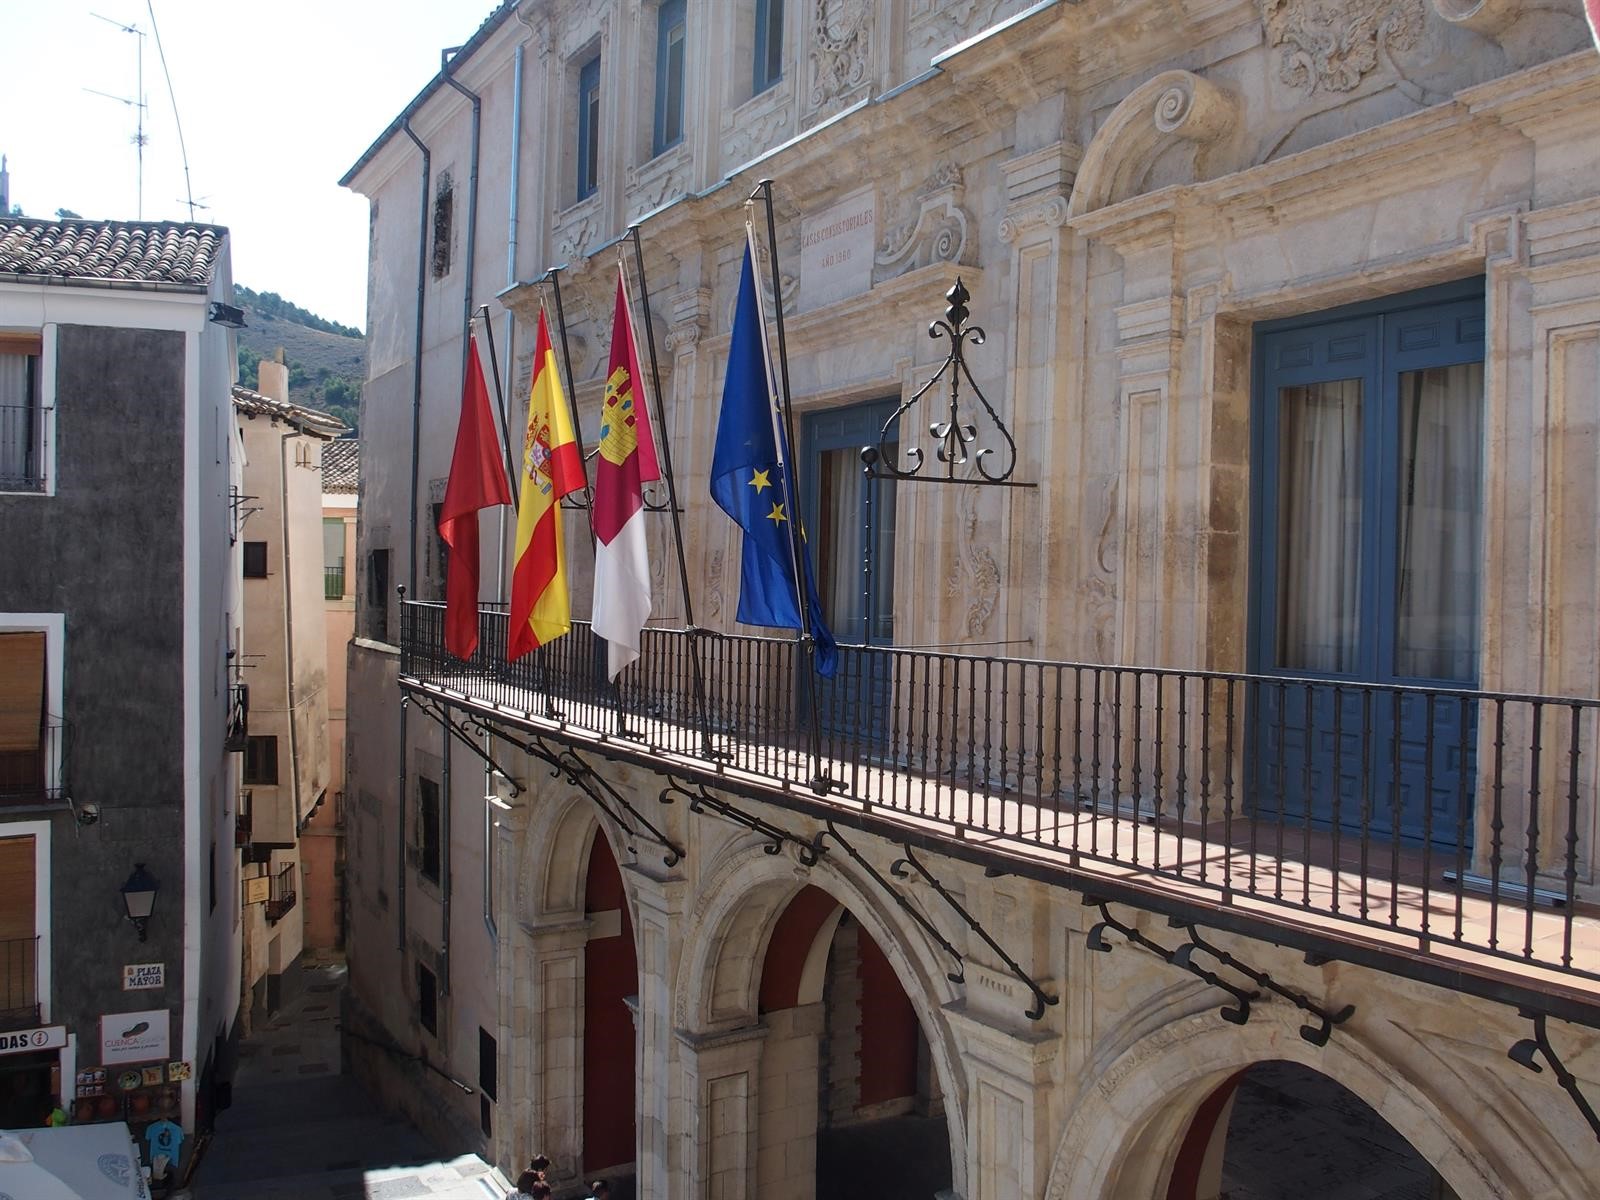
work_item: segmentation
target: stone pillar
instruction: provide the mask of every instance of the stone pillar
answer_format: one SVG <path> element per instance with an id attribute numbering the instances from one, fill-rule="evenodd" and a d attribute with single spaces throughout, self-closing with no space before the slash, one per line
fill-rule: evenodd
<path id="1" fill-rule="evenodd" d="M 756 1173 L 758 1158 L 757 1120 L 760 1086 L 760 1064 L 767 1028 L 757 1025 L 719 1033 L 701 1034 L 677 1031 L 685 1078 L 685 1104 L 690 1108 L 682 1125 L 686 1136 L 683 1174 L 687 1177 L 686 1200 L 754 1200 L 760 1193 Z"/>
<path id="2" fill-rule="evenodd" d="M 674 1078 L 676 1040 L 671 1036 L 674 933 L 682 918 L 685 885 L 681 879 L 658 879 L 648 874 L 636 863 L 623 868 L 629 890 L 636 900 L 637 922 L 635 932 L 639 972 L 637 1009 L 636 1072 L 636 1195 L 642 1200 L 665 1200 L 671 1193 L 672 1174 L 675 1166 L 671 1152 L 671 1082 Z"/>
<path id="3" fill-rule="evenodd" d="M 1053 1149 L 1048 1099 L 1052 1093 L 1050 1070 L 1060 1040 L 1054 1032 L 999 1023 L 993 1018 L 964 1005 L 946 1010 L 964 1044 L 969 1087 L 967 1112 L 968 1200 L 1010 1200 L 1041 1195 L 1048 1176 Z"/>
<path id="4" fill-rule="evenodd" d="M 551 1157 L 553 1182 L 577 1181 L 582 1171 L 583 1082 L 584 950 L 589 930 L 589 922 L 576 913 L 570 921 L 525 928 L 531 945 L 529 956 L 532 1028 L 529 1085 L 532 1100 L 531 1147 Z"/>
<path id="5" fill-rule="evenodd" d="M 817 1153 L 819 1050 L 824 1014 L 822 1002 L 776 1011 L 767 1015 L 768 1034 L 762 1054 L 757 1131 L 758 1156 L 757 1169 L 758 1193 L 762 1200 L 816 1200 L 815 1167 Z"/>

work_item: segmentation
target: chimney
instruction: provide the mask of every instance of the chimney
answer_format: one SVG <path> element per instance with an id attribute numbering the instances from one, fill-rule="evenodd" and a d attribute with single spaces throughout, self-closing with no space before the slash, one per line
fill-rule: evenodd
<path id="1" fill-rule="evenodd" d="M 281 402 L 288 403 L 288 377 L 283 348 L 279 346 L 271 360 L 263 358 L 258 365 L 258 389 L 261 394 Z"/>

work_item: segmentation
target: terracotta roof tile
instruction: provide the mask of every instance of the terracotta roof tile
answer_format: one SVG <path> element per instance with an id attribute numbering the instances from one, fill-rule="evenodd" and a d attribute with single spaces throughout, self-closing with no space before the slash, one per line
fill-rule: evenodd
<path id="1" fill-rule="evenodd" d="M 360 443 L 354 438 L 341 438 L 324 446 L 322 458 L 322 490 L 326 493 L 354 493 L 358 491 L 359 477 Z"/>
<path id="2" fill-rule="evenodd" d="M 274 421 L 283 421 L 292 425 L 303 433 L 330 441 L 349 430 L 336 416 L 287 402 L 279 401 L 240 385 L 233 385 L 232 398 L 235 409 L 246 417 L 265 416 Z"/>
<path id="3" fill-rule="evenodd" d="M 217 226 L 167 222 L 51 220 L 0 216 L 0 272 L 51 279 L 174 284 L 203 287 L 209 284 L 227 231 Z"/>

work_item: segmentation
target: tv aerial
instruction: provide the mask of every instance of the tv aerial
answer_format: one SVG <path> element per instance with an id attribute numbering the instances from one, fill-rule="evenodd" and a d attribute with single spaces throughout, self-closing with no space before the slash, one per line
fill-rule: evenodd
<path id="1" fill-rule="evenodd" d="M 83 88 L 86 92 L 119 102 L 135 109 L 137 116 L 136 130 L 129 141 L 136 147 L 137 165 L 136 177 L 137 197 L 137 219 L 142 220 L 143 174 L 144 147 L 149 143 L 144 128 L 145 113 L 148 107 L 144 97 L 142 64 L 145 32 L 136 25 L 117 21 L 97 13 L 91 15 L 112 25 L 122 32 L 136 35 L 136 98 L 131 99 L 91 88 Z"/>

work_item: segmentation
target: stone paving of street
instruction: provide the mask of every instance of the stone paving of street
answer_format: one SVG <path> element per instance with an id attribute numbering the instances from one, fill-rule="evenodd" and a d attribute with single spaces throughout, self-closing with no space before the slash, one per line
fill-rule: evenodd
<path id="1" fill-rule="evenodd" d="M 215 1132 L 186 1193 L 193 1200 L 501 1200 L 510 1189 L 501 1174 L 475 1155 L 444 1155 L 406 1122 L 384 1113 L 352 1078 L 340 1074 L 338 1015 L 345 968 L 339 964 L 308 968 L 302 993 L 243 1043 L 232 1107 L 219 1115 Z"/>

